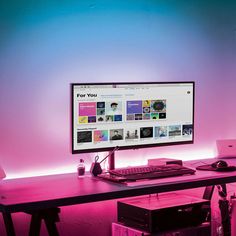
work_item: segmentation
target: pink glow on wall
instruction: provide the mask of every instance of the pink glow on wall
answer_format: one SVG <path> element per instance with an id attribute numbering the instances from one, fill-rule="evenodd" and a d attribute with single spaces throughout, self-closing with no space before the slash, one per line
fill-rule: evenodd
<path id="1" fill-rule="evenodd" d="M 6 30 L 4 40 L 1 45 L 0 64 L 1 72 L 0 101 L 1 110 L 0 137 L 0 162 L 9 178 L 75 171 L 79 158 L 84 158 L 88 170 L 95 154 L 72 155 L 70 144 L 70 102 L 69 83 L 74 82 L 103 82 L 168 81 L 191 80 L 196 81 L 195 144 L 189 145 L 146 149 L 134 151 L 132 155 L 130 151 L 123 152 L 117 152 L 117 166 L 145 163 L 147 159 L 157 157 L 166 157 L 186 159 L 214 157 L 215 139 L 235 138 L 235 123 L 236 111 L 234 107 L 236 83 L 234 79 L 236 71 L 235 67 L 234 24 L 230 19 L 231 9 L 227 4 L 219 7 L 217 4 L 213 7 L 205 1 L 194 7 L 190 4 L 184 3 L 173 5 L 142 1 L 133 6 L 129 0 L 125 4 L 118 0 L 101 6 L 99 2 L 91 7 L 88 0 L 85 5 L 80 2 L 62 7 L 66 11 L 62 15 L 60 5 L 52 10 L 50 4 L 36 7 L 28 12 L 22 11 L 21 20 L 5 16 Z M 209 10 L 212 14 L 212 18 L 207 14 L 203 14 L 202 9 Z M 220 27 L 220 19 L 224 19 L 224 26 Z M 13 20 L 16 28 L 10 24 Z M 215 14 L 224 15 L 216 18 Z M 105 156 L 106 152 L 100 155 Z"/>

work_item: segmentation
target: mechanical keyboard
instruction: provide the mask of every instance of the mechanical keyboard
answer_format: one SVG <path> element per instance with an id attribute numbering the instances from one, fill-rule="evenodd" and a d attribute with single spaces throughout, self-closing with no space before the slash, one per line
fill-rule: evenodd
<path id="1" fill-rule="evenodd" d="M 168 165 L 148 166 L 140 166 L 134 167 L 122 168 L 111 170 L 109 170 L 110 175 L 114 177 L 116 176 L 121 178 L 124 179 L 133 181 L 143 179 L 147 179 L 160 178 L 169 177 L 188 174 L 194 174 L 196 171 L 192 169 L 187 167 L 176 164 L 166 164 Z"/>

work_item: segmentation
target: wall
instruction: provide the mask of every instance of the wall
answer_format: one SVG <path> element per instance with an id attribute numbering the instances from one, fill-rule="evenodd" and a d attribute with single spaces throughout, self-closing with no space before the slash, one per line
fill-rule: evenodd
<path id="1" fill-rule="evenodd" d="M 92 0 L 84 1 L 66 0 L 31 1 L 27 0 L 17 1 L 12 0 L 0 2 L 0 107 L 1 111 L 0 134 L 0 162 L 9 178 L 68 172 L 75 171 L 80 156 L 70 154 L 70 98 L 69 83 L 74 82 L 169 81 L 196 80 L 195 144 L 191 145 L 155 148 L 135 151 L 117 152 L 117 164 L 144 163 L 148 158 L 159 157 L 175 157 L 185 159 L 214 157 L 215 140 L 222 138 L 235 138 L 235 125 L 236 112 L 234 108 L 235 95 L 236 49 L 235 43 L 236 31 L 236 4 L 232 0 L 221 1 L 191 0 L 125 0 Z M 79 229 L 79 224 L 89 224 L 77 216 L 81 214 L 88 216 L 85 206 L 77 207 L 63 209 L 62 216 L 64 224 L 61 230 L 71 228 L 71 235 Z M 89 209 L 94 212 L 99 205 L 102 213 L 107 209 L 106 204 L 114 211 L 112 216 L 102 217 L 104 223 L 115 219 L 115 201 L 106 203 L 93 204 Z M 83 154 L 88 169 L 94 155 Z M 15 216 L 21 228 L 26 216 Z M 93 235 L 97 228 L 88 226 L 89 230 L 85 235 Z M 105 223 L 100 235 L 110 235 Z M 93 226 L 100 225 L 96 217 L 89 220 Z"/>

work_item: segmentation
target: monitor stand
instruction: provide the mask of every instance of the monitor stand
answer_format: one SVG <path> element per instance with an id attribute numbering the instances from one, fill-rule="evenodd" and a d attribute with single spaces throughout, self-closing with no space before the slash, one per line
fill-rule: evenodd
<path id="1" fill-rule="evenodd" d="M 114 170 L 115 168 L 115 154 L 114 149 L 113 151 L 109 151 L 108 162 L 108 169 L 110 170 Z"/>

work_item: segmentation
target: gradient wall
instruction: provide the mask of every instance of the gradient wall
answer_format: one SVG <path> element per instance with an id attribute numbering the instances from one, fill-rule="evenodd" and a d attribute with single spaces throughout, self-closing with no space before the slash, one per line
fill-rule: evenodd
<path id="1" fill-rule="evenodd" d="M 70 154 L 70 98 L 69 83 L 74 82 L 118 82 L 155 81 L 180 81 L 195 80 L 196 85 L 195 143 L 191 145 L 155 148 L 133 151 L 121 151 L 117 153 L 117 165 L 137 163 L 145 163 L 148 158 L 167 157 L 187 159 L 214 157 L 215 139 L 235 138 L 236 122 L 235 95 L 236 81 L 236 5 L 234 1 L 186 0 L 112 0 L 62 0 L 12 1 L 0 1 L 0 107 L 1 111 L 0 134 L 0 163 L 4 168 L 9 178 L 75 171 L 80 156 Z M 95 154 L 88 155 L 83 154 L 88 169 Z"/>

